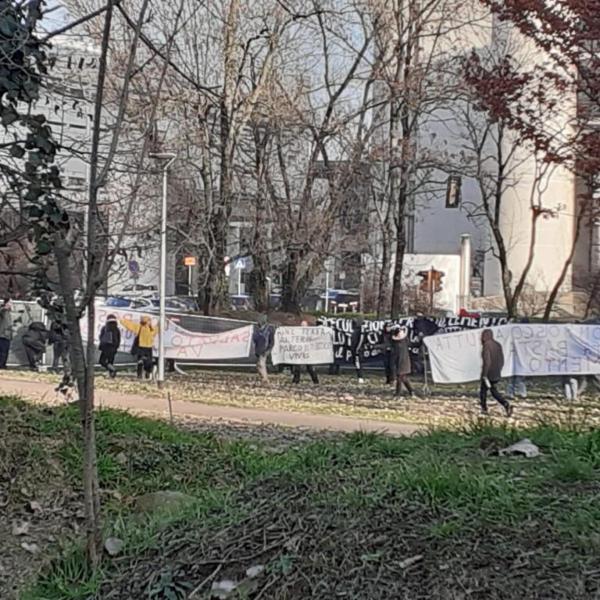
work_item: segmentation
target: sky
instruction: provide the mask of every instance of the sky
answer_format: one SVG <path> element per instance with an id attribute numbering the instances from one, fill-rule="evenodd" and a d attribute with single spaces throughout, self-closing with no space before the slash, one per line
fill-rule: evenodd
<path id="1" fill-rule="evenodd" d="M 56 0 L 48 0 L 45 12 L 47 13 L 43 21 L 43 26 L 47 31 L 51 31 L 63 26 L 69 22 L 69 14 L 62 4 Z"/>

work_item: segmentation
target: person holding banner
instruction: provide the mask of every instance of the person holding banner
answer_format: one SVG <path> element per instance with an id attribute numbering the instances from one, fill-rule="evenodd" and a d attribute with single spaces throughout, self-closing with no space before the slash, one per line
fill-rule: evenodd
<path id="1" fill-rule="evenodd" d="M 136 336 L 131 349 L 131 354 L 136 357 L 137 363 L 137 376 L 139 380 L 144 372 L 146 380 L 150 378 L 153 366 L 153 351 L 154 339 L 158 331 L 158 327 L 153 326 L 148 316 L 142 316 L 139 323 L 136 323 L 123 317 L 120 321 L 121 325 L 126 329 L 132 332 Z"/>
<path id="2" fill-rule="evenodd" d="M 497 386 L 501 378 L 501 373 L 504 366 L 504 356 L 502 346 L 494 338 L 492 330 L 486 328 L 482 333 L 482 364 L 480 394 L 480 403 L 482 415 L 488 415 L 487 400 L 487 393 L 490 392 L 493 397 L 504 409 L 507 417 L 513 416 L 513 407 L 502 395 L 497 388 Z"/>
<path id="3" fill-rule="evenodd" d="M 318 385 L 319 381 L 317 373 L 313 365 L 293 365 L 292 368 L 293 378 L 292 382 L 297 385 L 300 381 L 302 369 L 305 368 L 309 374 L 314 385 Z M 301 323 L 301 327 L 308 327 L 308 323 L 305 319 Z"/>
<path id="4" fill-rule="evenodd" d="M 408 330 L 406 327 L 394 326 L 391 331 L 391 338 L 392 348 L 391 355 L 392 363 L 391 367 L 396 379 L 395 397 L 400 397 L 403 384 L 411 398 L 413 395 L 413 389 L 408 380 L 408 376 L 411 372 L 411 365 L 408 341 Z"/>

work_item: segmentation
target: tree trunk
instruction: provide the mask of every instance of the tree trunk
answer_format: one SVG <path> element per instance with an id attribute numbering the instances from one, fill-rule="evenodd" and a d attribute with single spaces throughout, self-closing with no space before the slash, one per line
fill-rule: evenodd
<path id="1" fill-rule="evenodd" d="M 90 338 L 92 348 L 95 354 L 93 331 L 90 327 L 94 322 L 94 312 L 88 313 L 88 334 L 88 357 L 87 362 L 79 324 L 79 315 L 74 299 L 75 286 L 73 280 L 73 270 L 70 259 L 72 249 L 65 239 L 58 235 L 55 237 L 54 250 L 57 263 L 59 278 L 70 334 L 70 356 L 72 372 L 76 382 L 79 396 L 80 415 L 82 424 L 84 505 L 86 532 L 86 553 L 89 563 L 94 567 L 98 565 L 101 557 L 102 544 L 95 431 L 93 376 L 89 378 L 89 371 L 93 371 L 95 355 L 93 353 L 90 366 Z"/>
<path id="2" fill-rule="evenodd" d="M 396 239 L 394 255 L 395 260 L 392 283 L 391 318 L 397 318 L 401 316 L 403 299 L 402 280 L 403 262 L 406 246 L 406 228 L 405 217 L 407 201 L 407 195 L 408 185 L 406 168 L 402 167 L 400 176 L 401 178 L 398 191 L 396 221 Z"/>
<path id="3" fill-rule="evenodd" d="M 532 266 L 535 254 L 535 248 L 537 236 L 537 229 L 538 219 L 540 215 L 539 211 L 532 207 L 533 212 L 532 217 L 532 226 L 527 261 L 512 295 L 511 304 L 511 310 L 516 314 L 508 314 L 509 318 L 513 318 L 518 312 L 520 298 L 526 282 L 527 278 Z"/>
<path id="4" fill-rule="evenodd" d="M 300 302 L 298 284 L 298 264 L 299 258 L 297 253 L 288 253 L 286 266 L 283 271 L 282 282 L 282 294 L 281 303 L 283 311 L 298 314 L 300 313 Z"/>
<path id="5" fill-rule="evenodd" d="M 389 244 L 387 231 L 383 233 L 382 246 L 382 256 L 381 267 L 379 273 L 377 291 L 378 292 L 376 309 L 378 318 L 388 313 L 388 297 L 389 283 L 390 261 L 390 255 L 388 245 Z"/>
<path id="6" fill-rule="evenodd" d="M 209 270 L 204 310 L 205 314 L 211 314 L 223 307 L 228 295 L 228 283 L 224 269 L 227 246 L 228 223 L 231 215 L 232 193 L 232 163 L 234 147 L 232 119 L 233 119 L 236 90 L 236 54 L 239 49 L 236 43 L 240 5 L 239 0 L 230 0 L 224 27 L 223 63 L 224 73 L 224 84 L 219 100 L 219 175 L 218 206 L 213 209 L 209 223 L 213 246 Z"/>
<path id="7" fill-rule="evenodd" d="M 204 313 L 207 315 L 213 314 L 224 306 L 226 300 L 228 295 L 228 279 L 225 272 L 225 261 L 227 254 L 227 238 L 229 217 L 221 210 L 217 210 L 210 218 L 211 237 L 213 242 L 212 255 L 209 263 L 208 274 L 204 299 Z"/>
<path id="8" fill-rule="evenodd" d="M 577 243 L 579 239 L 581 231 L 581 226 L 585 213 L 584 209 L 580 209 L 576 221 L 575 232 L 570 252 L 564 264 L 560 274 L 551 292 L 546 305 L 543 317 L 543 321 L 546 322 L 550 320 L 551 314 L 555 303 L 561 288 L 566 278 L 567 273 L 572 263 L 576 251 Z"/>
<path id="9" fill-rule="evenodd" d="M 264 252 L 255 252 L 253 255 L 253 268 L 250 274 L 250 278 L 249 285 L 254 304 L 255 310 L 259 312 L 268 312 L 270 304 L 269 284 L 268 280 L 269 264 L 268 255 Z"/>
<path id="10" fill-rule="evenodd" d="M 593 276 L 592 285 L 589 293 L 584 316 L 584 319 L 588 319 L 590 316 L 595 302 L 597 303 L 600 299 L 600 271 Z"/>
<path id="11" fill-rule="evenodd" d="M 254 234 L 252 245 L 253 268 L 250 277 L 250 289 L 254 302 L 255 309 L 260 312 L 265 312 L 269 310 L 270 298 L 268 279 L 270 271 L 270 264 L 267 240 L 268 231 L 267 224 L 265 186 L 266 166 L 266 146 L 267 142 L 266 135 L 262 136 L 256 129 L 254 133 L 255 149 L 255 175 L 257 183 L 257 189 L 255 203 Z"/>
<path id="12" fill-rule="evenodd" d="M 391 313 L 391 317 L 395 319 L 401 316 L 402 312 L 403 295 L 402 290 L 402 280 L 403 260 L 406 246 L 405 235 L 405 225 L 399 225 L 398 228 L 395 249 L 395 260 L 392 284 Z"/>

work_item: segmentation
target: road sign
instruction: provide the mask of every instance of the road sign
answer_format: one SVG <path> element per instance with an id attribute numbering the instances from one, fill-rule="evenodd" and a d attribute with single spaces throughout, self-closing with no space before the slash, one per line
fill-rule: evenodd
<path id="1" fill-rule="evenodd" d="M 139 263 L 135 260 L 130 260 L 128 263 L 128 268 L 131 274 L 139 274 L 140 272 L 140 268 Z"/>
<path id="2" fill-rule="evenodd" d="M 244 258 L 239 258 L 235 261 L 234 265 L 235 269 L 242 270 L 246 268 L 246 259 Z"/>
<path id="3" fill-rule="evenodd" d="M 187 256 L 185 257 L 184 258 L 184 265 L 188 267 L 192 267 L 197 265 L 197 260 L 195 256 Z"/>

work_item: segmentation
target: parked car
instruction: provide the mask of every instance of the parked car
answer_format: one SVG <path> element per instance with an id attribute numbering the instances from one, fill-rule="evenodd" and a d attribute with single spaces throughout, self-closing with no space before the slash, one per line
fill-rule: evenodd
<path id="1" fill-rule="evenodd" d="M 230 298 L 231 309 L 235 311 L 248 310 L 252 310 L 253 304 L 252 299 L 249 295 L 243 294 L 235 295 L 231 295 Z"/>
<path id="2" fill-rule="evenodd" d="M 154 285 L 142 284 L 136 285 L 128 285 L 123 287 L 122 291 L 119 295 L 126 297 L 136 298 L 141 297 L 150 297 L 157 296 L 159 292 L 158 288 Z"/>
<path id="3" fill-rule="evenodd" d="M 186 296 L 174 296 L 166 298 L 166 306 L 167 310 L 182 312 L 200 312 L 199 306 L 197 301 L 194 297 Z M 160 306 L 160 302 L 159 298 L 155 297 L 151 299 L 152 308 L 158 310 Z"/>
<path id="4" fill-rule="evenodd" d="M 160 301 L 158 297 L 147 298 L 141 297 L 111 296 L 105 300 L 105 306 L 109 306 L 118 309 L 144 310 L 153 313 L 158 312 L 160 307 Z M 195 298 L 187 296 L 183 297 L 174 296 L 166 298 L 166 310 L 174 312 L 186 312 L 194 313 L 199 312 L 198 304 Z"/>
<path id="5" fill-rule="evenodd" d="M 136 298 L 121 296 L 108 296 L 105 301 L 105 306 L 117 309 L 147 310 L 151 310 L 153 307 L 150 299 L 144 298 Z"/>

